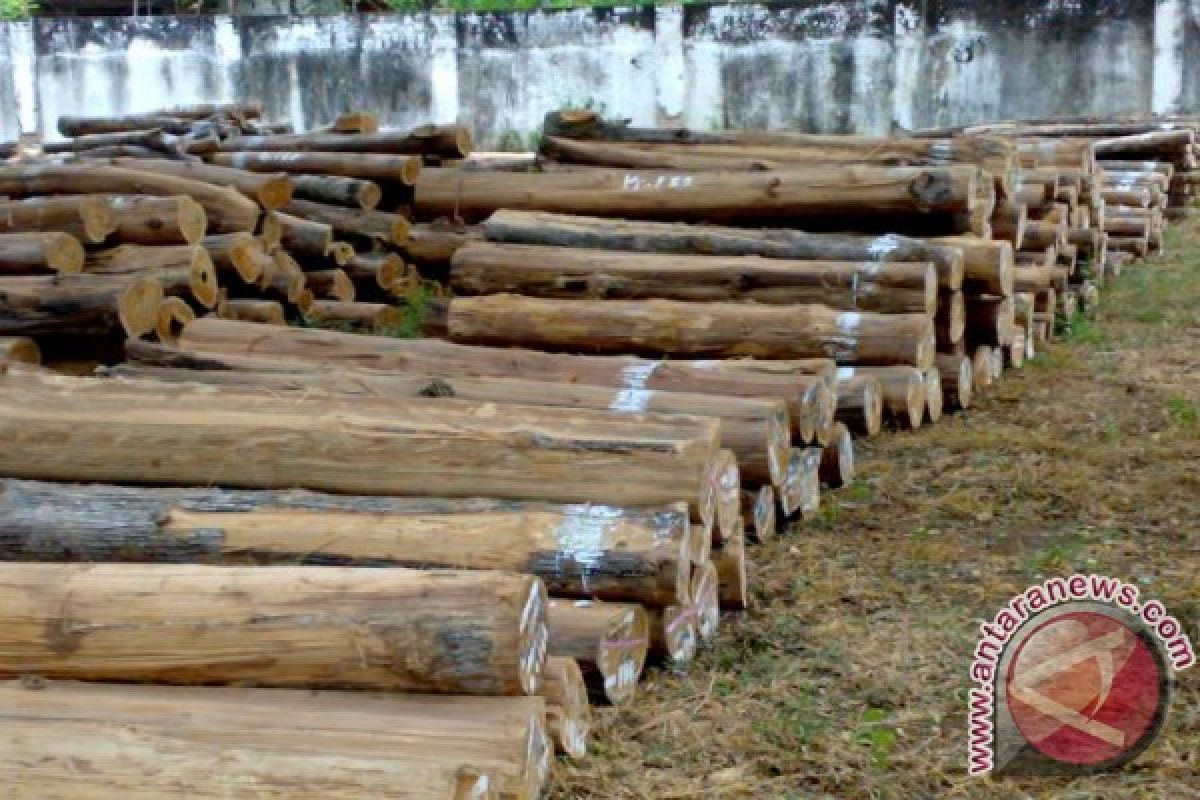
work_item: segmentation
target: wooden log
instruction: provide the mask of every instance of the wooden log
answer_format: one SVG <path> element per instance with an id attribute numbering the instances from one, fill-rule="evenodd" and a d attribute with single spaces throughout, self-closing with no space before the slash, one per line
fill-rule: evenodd
<path id="1" fill-rule="evenodd" d="M 43 362 L 40 348 L 34 339 L 23 336 L 0 336 L 0 366 L 13 363 L 39 365 Z"/>
<path id="2" fill-rule="evenodd" d="M 549 631 L 548 652 L 550 656 L 570 657 L 579 662 L 589 687 L 596 696 L 614 705 L 624 705 L 634 697 L 649 647 L 649 624 L 645 611 L 640 605 L 624 603 L 609 603 L 580 600 L 575 601 L 552 598 L 547 605 L 546 621 Z"/>
<path id="3" fill-rule="evenodd" d="M 506 295 L 452 298 L 447 323 L 448 338 L 461 343 L 528 346 L 551 350 L 602 353 L 636 353 L 675 356 L 789 358 L 834 357 L 839 363 L 929 366 L 936 346 L 932 321 L 923 315 L 889 315 L 860 312 L 839 312 L 815 305 L 778 307 L 715 303 L 682 303 L 666 300 L 624 301 L 550 300 Z"/>
<path id="4" fill-rule="evenodd" d="M 409 154 L 461 159 L 469 155 L 473 146 L 470 131 L 463 125 L 425 125 L 409 130 L 385 130 L 374 133 L 353 134 L 320 132 L 288 135 L 249 137 L 237 137 L 222 143 L 222 150 L 274 151 Z"/>
<path id="5" fill-rule="evenodd" d="M 169 296 L 164 298 L 159 310 L 155 331 L 159 340 L 165 343 L 172 344 L 176 343 L 184 326 L 195 319 L 195 313 L 187 302 L 176 296 Z"/>
<path id="6" fill-rule="evenodd" d="M 218 275 L 234 273 L 246 284 L 255 284 L 267 269 L 271 268 L 273 262 L 265 251 L 262 241 L 250 234 L 243 233 L 223 234 L 204 237 L 201 244 L 208 253 Z"/>
<path id="7" fill-rule="evenodd" d="M 217 308 L 217 316 L 222 319 L 235 320 L 271 325 L 286 325 L 286 317 L 282 304 L 276 301 L 245 298 L 231 298 L 220 302 Z"/>
<path id="8" fill-rule="evenodd" d="M 334 300 L 315 300 L 312 305 L 305 313 L 307 318 L 326 324 L 343 324 L 363 327 L 373 331 L 380 331 L 400 325 L 403 320 L 403 312 L 396 306 L 383 303 L 357 302 L 346 302 Z"/>
<path id="9" fill-rule="evenodd" d="M 284 172 L 292 174 L 310 174 L 338 176 L 401 186 L 413 186 L 421 170 L 421 160 L 415 156 L 328 152 L 220 152 L 210 157 L 211 162 L 218 165 L 256 172 Z"/>
<path id="10" fill-rule="evenodd" d="M 718 632 L 720 620 L 719 583 L 719 575 L 715 566 L 711 561 L 694 566 L 690 592 L 692 605 L 696 612 L 697 631 L 702 642 L 715 639 Z"/>
<path id="11" fill-rule="evenodd" d="M 185 245 L 167 246 L 122 245 L 116 248 L 88 253 L 85 272 L 96 274 L 148 275 L 158 279 L 167 293 L 173 295 L 184 292 L 206 308 L 216 307 L 219 282 L 214 264 L 204 248 Z"/>
<path id="12" fill-rule="evenodd" d="M 594 170 L 566 173 L 497 173 L 436 169 L 424 169 L 415 182 L 414 205 L 417 214 L 479 220 L 502 208 L 647 219 L 704 220 L 822 219 L 848 215 L 878 216 L 906 212 L 970 213 L 975 207 L 979 170 L 970 167 L 886 168 L 856 167 L 825 167 L 764 173 L 682 173 L 622 170 Z"/>
<path id="13" fill-rule="evenodd" d="M 117 229 L 113 213 L 103 198 L 89 195 L 72 195 L 59 197 L 37 197 L 0 203 L 0 234 L 18 233 L 53 232 L 70 234 L 80 241 L 93 244 L 103 242 L 106 237 Z"/>
<path id="14" fill-rule="evenodd" d="M 295 198 L 329 204 L 370 210 L 376 208 L 382 197 L 382 192 L 378 184 L 370 181 L 354 178 L 331 175 L 298 175 L 291 176 Z"/>
<path id="15" fill-rule="evenodd" d="M 305 200 L 294 200 L 282 208 L 286 213 L 296 217 L 327 225 L 342 236 L 359 236 L 392 244 L 399 244 L 407 239 L 409 231 L 409 221 L 401 215 L 384 212 L 348 208 Z"/>
<path id="16" fill-rule="evenodd" d="M 361 288 L 372 287 L 390 293 L 400 286 L 409 270 L 401 257 L 393 253 L 375 253 L 371 254 L 354 254 L 341 269 Z"/>
<path id="17" fill-rule="evenodd" d="M 1014 265 L 1014 252 L 1010 243 L 1002 241 L 992 241 L 971 237 L 947 237 L 937 240 L 942 243 L 953 245 L 962 249 L 965 258 L 964 273 L 962 288 L 966 291 L 1007 296 L 1012 293 L 1012 273 Z"/>
<path id="18" fill-rule="evenodd" d="M 346 272 L 340 269 L 333 269 L 329 270 L 305 271 L 306 288 L 311 289 L 317 297 L 332 300 L 349 303 L 354 301 L 356 296 L 355 285 Z"/>
<path id="19" fill-rule="evenodd" d="M 752 526 L 748 531 L 748 535 L 753 542 L 762 543 L 774 538 L 777 532 L 776 511 L 776 501 L 774 488 L 765 484 L 756 491 L 743 490 L 741 493 L 742 515 L 752 521 Z"/>
<path id="20" fill-rule="evenodd" d="M 995 377 L 993 361 L 993 348 L 987 345 L 979 345 L 973 349 L 971 356 L 974 388 L 977 393 L 991 386 L 995 381 Z"/>
<path id="21" fill-rule="evenodd" d="M 1023 329 L 1018 329 L 1014 335 L 1012 343 L 1003 349 L 1003 355 L 1006 367 L 1015 369 L 1019 369 L 1023 367 L 1025 362 L 1027 346 L 1025 337 L 1025 333 Z"/>
<path id="22" fill-rule="evenodd" d="M 1134 237 L 1118 236 L 1110 234 L 1108 245 L 1111 250 L 1127 252 L 1137 258 L 1146 258 L 1149 254 L 1149 241 L 1147 237 L 1133 236 Z"/>
<path id="23" fill-rule="evenodd" d="M 102 195 L 115 217 L 116 227 L 109 238 L 111 242 L 147 245 L 169 245 L 198 244 L 204 238 L 208 223 L 207 213 L 202 206 L 187 196 L 161 197 L 142 195 Z"/>
<path id="24" fill-rule="evenodd" d="M 975 380 L 972 360 L 966 356 L 938 354 L 936 361 L 942 387 L 945 407 L 951 410 L 965 410 L 970 408 L 974 395 Z"/>
<path id="25" fill-rule="evenodd" d="M 22 276 L 0 277 L 0 335 L 40 335 L 63 334 L 94 336 L 123 332 L 129 337 L 136 338 L 154 330 L 163 294 L 162 285 L 152 278 L 124 275 Z"/>
<path id="26" fill-rule="evenodd" d="M 459 249 L 452 257 L 448 280 L 453 289 L 466 294 L 512 293 L 539 297 L 641 299 L 654 297 L 687 301 L 725 301 L 788 304 L 816 303 L 845 310 L 932 314 L 936 305 L 937 275 L 932 264 L 906 264 L 791 261 L 750 256 L 732 257 L 634 253 L 483 242 L 472 242 Z"/>
<path id="27" fill-rule="evenodd" d="M 266 210 L 278 209 L 290 202 L 294 191 L 292 180 L 286 173 L 266 174 L 193 161 L 149 160 L 144 159 L 117 159 L 115 166 L 142 171 L 175 176 L 218 186 L 233 188 Z"/>
<path id="28" fill-rule="evenodd" d="M 542 694 L 546 701 L 547 730 L 558 751 L 574 759 L 583 759 L 587 754 L 587 745 L 593 718 L 584 677 L 578 662 L 571 658 L 559 657 L 549 657 L 546 661 Z"/>
<path id="29" fill-rule="evenodd" d="M 656 607 L 687 602 L 694 545 L 686 507 L 679 505 L 649 512 L 594 506 L 473 508 L 469 502 L 388 504 L 385 498 L 363 498 L 361 502 L 278 496 L 283 493 L 154 489 L 6 481 L 0 484 L 0 552 L 11 561 L 54 561 L 196 563 L 215 565 L 325 565 L 500 570 L 537 575 L 558 596 L 637 602 Z"/>
<path id="30" fill-rule="evenodd" d="M 697 624 L 697 612 L 692 604 L 681 606 L 669 606 L 663 609 L 647 609 L 650 644 L 648 657 L 652 657 L 655 661 L 675 666 L 684 666 L 693 660 L 699 645 L 699 636 Z"/>
<path id="31" fill-rule="evenodd" d="M 714 361 L 656 361 L 631 357 L 572 356 L 519 350 L 473 347 L 435 340 L 407 340 L 295 328 L 265 330 L 218 320 L 200 319 L 188 327 L 180 345 L 196 354 L 192 361 L 170 352 L 161 358 L 144 347 L 137 357 L 165 366 L 192 366 L 197 358 L 229 367 L 237 361 L 231 356 L 255 355 L 320 363 L 332 361 L 342 367 L 351 366 L 383 370 L 412 372 L 445 378 L 490 377 L 602 386 L 623 390 L 696 393 L 725 396 L 782 398 L 787 401 L 794 433 L 800 434 L 807 425 L 812 436 L 814 401 L 818 396 L 814 386 L 825 381 L 796 373 L 796 366 L 785 371 L 754 360 Z M 253 364 L 253 369 L 263 371 L 262 359 Z"/>
<path id="32" fill-rule="evenodd" d="M 0 385 L 4 408 L 22 409 L 18 415 L 0 417 L 0 439 L 7 445 L 0 457 L 0 474 L 60 480 L 128 481 L 151 484 L 192 483 L 261 488 L 283 485 L 330 491 L 393 495 L 491 496 L 520 499 L 616 504 L 640 507 L 684 501 L 710 532 L 716 516 L 717 488 L 711 485 L 710 468 L 717 455 L 719 422 L 693 417 L 654 418 L 544 407 L 505 406 L 500 414 L 495 405 L 447 399 L 290 397 L 285 410 L 277 399 L 221 387 L 150 384 L 69 378 L 10 377 Z M 26 440 L 42 442 L 41 450 L 17 454 Z M 156 425 L 155 418 L 168 410 L 175 425 Z M 48 440 L 60 435 L 74 442 L 70 448 Z M 34 408 L 26 407 L 31 396 L 41 398 Z M 255 330 L 274 331 L 276 326 L 256 326 Z M 88 458 L 77 457 L 75 442 Z"/>
<path id="33" fill-rule="evenodd" d="M 883 390 L 878 378 L 857 374 L 849 367 L 839 371 L 836 419 L 861 435 L 870 436 L 876 435 L 882 430 L 883 408 Z"/>
<path id="34" fill-rule="evenodd" d="M 315 220 L 311 220 L 280 212 L 274 212 L 269 216 L 279 223 L 281 231 L 281 247 L 302 258 L 315 259 L 324 259 L 330 251 L 333 240 L 334 231 L 331 225 Z"/>
<path id="35" fill-rule="evenodd" d="M 84 261 L 84 249 L 78 238 L 66 233 L 42 232 L 0 233 L 0 274 L 14 275 L 48 273 L 78 273 L 82 269 Z"/>
<path id="36" fill-rule="evenodd" d="M 935 424 L 941 419 L 944 409 L 944 394 L 941 379 L 941 373 L 936 365 L 925 371 L 923 375 L 925 384 L 926 418 L 930 424 Z"/>
<path id="37" fill-rule="evenodd" d="M 823 447 L 810 447 L 806 448 L 793 448 L 786 481 L 778 489 L 780 507 L 785 517 L 792 517 L 796 515 L 808 516 L 819 510 L 820 498 L 820 469 L 824 452 Z M 833 437 L 837 435 L 835 427 Z"/>
<path id="38" fill-rule="evenodd" d="M 967 319 L 964 293 L 960 291 L 943 291 L 938 294 L 938 305 L 934 320 L 938 347 L 950 347 L 962 340 L 966 330 Z"/>
<path id="39" fill-rule="evenodd" d="M 171 175 L 162 175 L 117 167 L 94 165 L 87 166 L 40 164 L 36 165 L 13 165 L 0 167 L 0 192 L 14 197 L 41 194 L 87 194 L 108 193 L 168 197 L 189 196 L 205 210 L 210 234 L 255 230 L 260 214 L 258 205 L 234 190 Z M 119 223 L 122 211 L 116 208 Z"/>
<path id="40" fill-rule="evenodd" d="M 820 481 L 829 487 L 840 488 L 852 482 L 854 477 L 854 456 L 853 439 L 849 430 L 844 423 L 838 422 L 830 443 L 823 448 L 819 469 Z"/>
<path id="41" fill-rule="evenodd" d="M 1024 240 L 1028 219 L 1028 210 L 1026 205 L 1018 202 L 1008 201 L 998 204 L 990 220 L 994 239 L 1000 239 L 1010 242 L 1014 249 L 1020 249 Z"/>
<path id="42" fill-rule="evenodd" d="M 305 687 L 336 686 L 477 694 L 534 694 L 540 687 L 545 647 L 545 589 L 535 577 L 487 572 L 423 572 L 418 570 L 327 567 L 222 567 L 167 564 L 23 564 L 0 564 L 0 586 L 12 596 L 0 612 L 6 623 L 0 636 L 0 676 L 36 673 L 50 678 L 190 684 L 225 684 L 251 681 L 261 685 Z M 474 647 L 463 646 L 464 637 L 473 637 Z"/>
<path id="43" fill-rule="evenodd" d="M 230 104 L 200 104 L 146 113 L 132 114 L 116 117 L 84 117 L 60 116 L 57 125 L 60 134 L 64 136 L 77 136 L 100 132 L 134 130 L 163 127 L 155 123 L 156 119 L 199 121 L 215 116 L 243 120 L 255 120 L 262 116 L 262 106 L 252 103 L 234 103 Z"/>
<path id="44" fill-rule="evenodd" d="M 377 115 L 371 112 L 360 111 L 358 112 L 348 112 L 338 115 L 333 122 L 326 126 L 316 129 L 316 132 L 329 133 L 374 133 L 378 131 L 379 124 Z"/>
<path id="45" fill-rule="evenodd" d="M 1011 343 L 1015 325 L 1015 307 L 1011 297 L 1000 297 L 984 295 L 966 295 L 967 317 L 967 337 L 970 341 L 995 347 L 1006 346 Z"/>
<path id="46" fill-rule="evenodd" d="M 493 800 L 500 785 L 513 797 L 528 797 L 546 754 L 536 746 L 546 736 L 539 717 L 546 705 L 540 698 L 481 698 L 390 695 L 339 692 L 315 693 L 294 690 L 157 687 L 59 682 L 32 685 L 14 680 L 0 684 L 0 719 L 4 719 L 4 781 L 35 797 L 122 797 L 145 800 L 183 793 L 206 800 L 244 796 L 275 798 L 294 796 L 297 784 L 330 800 L 388 796 L 419 800 Z M 437 754 L 456 738 L 459 742 L 450 758 Z"/>
<path id="47" fill-rule="evenodd" d="M 853 381 L 857 378 L 874 379 L 879 382 L 883 416 L 906 428 L 916 431 L 923 424 L 926 406 L 926 389 L 922 370 L 908 367 L 852 367 L 839 369 L 839 382 Z"/>
<path id="48" fill-rule="evenodd" d="M 482 227 L 488 240 L 507 243 L 684 255 L 755 256 L 802 261 L 894 262 L 931 262 L 937 270 L 940 289 L 961 289 L 963 277 L 963 256 L 960 249 L 924 240 L 893 235 L 867 236 L 828 234 L 808 234 L 792 230 L 759 230 L 653 222 L 617 220 L 536 212 L 501 210 L 490 216 Z"/>
<path id="49" fill-rule="evenodd" d="M 727 538 L 718 547 L 714 547 L 712 554 L 712 563 L 716 570 L 718 578 L 718 592 L 720 610 L 745 610 L 750 607 L 744 534 L 738 534 Z"/>

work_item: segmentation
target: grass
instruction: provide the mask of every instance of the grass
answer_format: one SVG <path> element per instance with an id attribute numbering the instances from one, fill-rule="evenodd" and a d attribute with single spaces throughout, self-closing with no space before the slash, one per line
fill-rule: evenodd
<path id="1" fill-rule="evenodd" d="M 929 429 L 856 442 L 860 480 L 823 498 L 823 512 L 777 540 L 750 550 L 753 610 L 725 616 L 720 636 L 686 672 L 650 670 L 637 701 L 626 709 L 598 709 L 595 753 L 578 764 L 560 763 L 552 796 L 558 800 L 669 798 L 1175 798 L 1195 796 L 1200 764 L 1200 667 L 1181 674 L 1164 734 L 1130 770 L 1097 777 L 978 780 L 965 775 L 965 696 L 978 619 L 992 615 L 1011 595 L 1050 575 L 1092 570 L 1139 582 L 1144 596 L 1160 598 L 1200 645 L 1200 369 L 1200 225 L 1193 223 L 1171 236 L 1170 256 L 1134 266 L 1103 291 L 1099 316 L 1073 325 L 1071 337 L 984 393 L 977 407 Z"/>

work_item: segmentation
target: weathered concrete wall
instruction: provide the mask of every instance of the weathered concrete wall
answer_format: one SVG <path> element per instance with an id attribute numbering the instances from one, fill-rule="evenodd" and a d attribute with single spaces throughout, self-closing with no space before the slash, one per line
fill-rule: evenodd
<path id="1" fill-rule="evenodd" d="M 545 110 L 567 104 L 592 106 L 643 124 L 684 124 L 699 128 L 755 126 L 837 132 L 887 132 L 892 126 L 919 127 L 1015 117 L 1200 109 L 1200 0 L 843 0 L 820 2 L 802 0 L 784 4 L 699 5 L 495 14 L 188 17 L 44 19 L 0 26 L 0 139 L 35 129 L 52 137 L 58 115 L 132 112 L 188 103 L 258 99 L 273 120 L 289 119 L 302 128 L 321 124 L 343 109 L 377 109 L 389 126 L 466 120 L 484 144 L 515 143 L 537 129 Z"/>

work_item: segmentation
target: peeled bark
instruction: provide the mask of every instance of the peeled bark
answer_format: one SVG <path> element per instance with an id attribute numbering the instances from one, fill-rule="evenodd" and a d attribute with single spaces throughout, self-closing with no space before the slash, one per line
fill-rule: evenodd
<path id="1" fill-rule="evenodd" d="M 331 175 L 404 186 L 412 186 L 421 171 L 420 159 L 414 156 L 328 152 L 242 152 L 219 152 L 210 157 L 213 164 L 256 172 L 284 172 L 298 174 Z"/>
<path id="2" fill-rule="evenodd" d="M 116 220 L 116 228 L 109 238 L 110 242 L 149 245 L 170 245 L 197 244 L 201 242 L 208 227 L 208 217 L 204 208 L 188 196 L 158 197 L 142 195 L 103 195 Z"/>
<path id="3" fill-rule="evenodd" d="M 293 216 L 331 226 L 338 233 L 344 236 L 351 235 L 382 241 L 391 244 L 403 243 L 408 236 L 409 228 L 409 221 L 401 215 L 384 212 L 353 209 L 305 200 L 295 200 L 284 206 L 284 211 Z"/>
<path id="4" fill-rule="evenodd" d="M 894 235 L 870 236 L 843 234 L 811 234 L 785 229 L 762 230 L 597 218 L 537 212 L 502 210 L 491 215 L 483 226 L 487 239 L 495 242 L 684 255 L 755 256 L 802 261 L 896 262 L 932 262 L 938 273 L 939 288 L 961 289 L 963 277 L 963 256 L 959 249 L 923 240 Z"/>
<path id="5" fill-rule="evenodd" d="M 328 800 L 388 797 L 398 800 L 493 800 L 502 786 L 509 797 L 532 797 L 548 765 L 541 720 L 544 704 L 541 698 L 481 698 L 237 688 L 152 687 L 63 682 L 34 687 L 12 680 L 0 685 L 0 745 L 7 757 L 0 771 L 0 780 L 35 798 L 122 798 L 145 800 L 181 795 L 208 800 L 248 797 L 271 800 L 296 797 L 296 786 Z"/>
<path id="6" fill-rule="evenodd" d="M 150 278 L 133 275 L 96 275 L 81 274 L 60 276 L 26 276 L 0 277 L 0 335 L 40 335 L 63 334 L 97 336 L 123 332 L 129 337 L 136 338 L 154 330 L 163 294 L 162 285 Z"/>
<path id="7" fill-rule="evenodd" d="M 932 264 L 907 264 L 791 261 L 751 256 L 733 257 L 627 253 L 597 250 L 476 242 L 460 248 L 452 258 L 448 281 L 459 292 L 471 294 L 512 293 L 537 297 L 642 299 L 654 297 L 684 301 L 756 302 L 770 304 L 816 303 L 845 310 L 932 314 L 936 303 L 937 277 Z"/>
<path id="8" fill-rule="evenodd" d="M 83 242 L 93 244 L 103 242 L 108 235 L 116 230 L 116 221 L 113 213 L 102 197 L 87 195 L 70 195 L 59 197 L 37 197 L 0 203 L 0 233 L 56 232 L 69 234 Z"/>
<path id="9" fill-rule="evenodd" d="M 641 219 L 706 220 L 820 219 L 854 214 L 875 217 L 898 213 L 968 213 L 975 208 L 978 170 L 970 167 L 894 168 L 856 167 L 818 167 L 766 173 L 684 173 L 612 170 L 553 173 L 497 173 L 436 169 L 424 169 L 415 184 L 414 206 L 418 214 L 480 220 L 498 209 L 520 209 Z"/>
<path id="10" fill-rule="evenodd" d="M 24 233 L 0 233 L 0 274 L 14 275 L 48 273 L 78 273 L 83 268 L 84 250 L 78 239 L 67 233 L 28 232 Z"/>
<path id="11" fill-rule="evenodd" d="M 853 439 L 848 428 L 839 422 L 836 426 L 831 442 L 823 448 L 819 469 L 820 481 L 833 488 L 840 488 L 852 482 L 854 477 L 854 456 Z"/>
<path id="12" fill-rule="evenodd" d="M 234 138 L 222 144 L 222 150 L 277 151 L 412 154 L 458 159 L 467 157 L 472 149 L 472 138 L 468 129 L 461 125 L 426 125 L 408 130 L 385 130 L 374 133 L 349 134 L 345 133 L 307 133 L 301 134 Z"/>
<path id="13" fill-rule="evenodd" d="M 293 175 L 291 179 L 294 187 L 295 198 L 330 204 L 370 210 L 376 208 L 382 197 L 382 192 L 378 184 L 373 182 L 349 177 L 329 175 Z"/>
<path id="14" fill-rule="evenodd" d="M 234 189 L 267 210 L 277 209 L 285 205 L 291 200 L 294 190 L 291 178 L 286 173 L 266 174 L 192 161 L 149 160 L 145 159 L 118 159 L 116 165 L 125 168 L 179 177 Z"/>
<path id="15" fill-rule="evenodd" d="M 553 598 L 548 602 L 546 618 L 549 631 L 548 655 L 577 659 L 591 690 L 613 705 L 624 705 L 634 697 L 649 647 L 649 622 L 645 611 L 639 604 L 607 603 L 581 600 L 575 601 Z"/>

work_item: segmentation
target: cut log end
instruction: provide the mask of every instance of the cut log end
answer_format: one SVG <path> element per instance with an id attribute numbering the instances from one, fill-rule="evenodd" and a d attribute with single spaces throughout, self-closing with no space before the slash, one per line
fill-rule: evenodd
<path id="1" fill-rule="evenodd" d="M 583 674 L 576 660 L 566 657 L 551 657 L 546 659 L 545 680 L 542 693 L 547 702 L 547 719 L 549 731 L 558 751 L 574 759 L 581 759 L 586 756 L 591 724 L 591 708 Z"/>
<path id="2" fill-rule="evenodd" d="M 331 241 L 325 252 L 326 257 L 332 259 L 335 264 L 339 267 L 344 267 L 354 258 L 355 254 L 354 248 L 351 244 L 341 241 Z"/>
<path id="3" fill-rule="evenodd" d="M 838 423 L 835 427 L 834 435 L 830 443 L 823 449 L 820 467 L 820 480 L 831 488 L 839 488 L 852 482 L 854 474 L 854 459 L 853 438 L 849 430 L 844 424 Z"/>
<path id="4" fill-rule="evenodd" d="M 183 329 L 186 325 L 195 319 L 195 314 L 191 307 L 183 300 L 177 297 L 166 297 L 160 306 L 156 328 L 157 337 L 161 342 L 172 345 L 176 345 Z"/>
<path id="5" fill-rule="evenodd" d="M 120 295 L 117 302 L 117 314 L 123 330 L 129 338 L 139 338 L 156 330 L 159 310 L 164 298 L 163 286 L 157 280 L 146 277 L 133 279 Z"/>
<path id="6" fill-rule="evenodd" d="M 742 501 L 743 515 L 751 517 L 753 528 L 750 533 L 753 541 L 760 543 L 773 539 L 777 532 L 776 515 L 776 498 L 773 486 L 762 486 L 757 492 L 742 490 Z"/>
<path id="7" fill-rule="evenodd" d="M 190 277 L 189 284 L 192 297 L 206 309 L 212 309 L 216 307 L 220 288 L 215 267 L 211 258 L 206 250 L 200 246 L 195 249 L 190 268 Z"/>
<path id="8" fill-rule="evenodd" d="M 944 410 L 943 406 L 944 400 L 940 372 L 936 366 L 930 368 L 924 372 L 925 392 L 925 410 L 927 419 L 930 424 L 935 424 L 941 419 Z"/>
<path id="9" fill-rule="evenodd" d="M 727 539 L 719 549 L 714 549 L 712 559 L 718 574 L 718 590 L 720 609 L 745 610 L 750 606 L 745 548 L 745 540 L 742 534 Z"/>
<path id="10" fill-rule="evenodd" d="M 720 579 L 715 565 L 710 561 L 694 567 L 690 588 L 691 602 L 696 614 L 697 632 L 702 641 L 707 641 L 714 639 L 718 631 L 720 619 Z"/>
<path id="11" fill-rule="evenodd" d="M 518 635 L 519 649 L 519 676 L 521 689 L 527 694 L 537 694 L 543 686 L 545 665 L 549 644 L 549 632 L 547 622 L 547 610 L 548 600 L 545 586 L 540 579 L 531 579 L 530 588 L 521 612 Z M 645 647 L 643 646 L 642 652 L 644 660 Z M 645 620 L 643 615 L 642 623 L 644 627 Z"/>
<path id="12" fill-rule="evenodd" d="M 198 244 L 204 237 L 208 223 L 207 215 L 203 206 L 188 197 L 180 197 L 179 202 L 179 219 L 178 226 L 188 244 Z"/>
<path id="13" fill-rule="evenodd" d="M 217 310 L 218 318 L 245 321 L 273 325 L 286 325 L 286 320 L 282 305 L 278 302 L 269 300 L 247 299 L 228 299 L 219 304 Z"/>
<path id="14" fill-rule="evenodd" d="M 15 337 L 0 336 L 0 364 L 9 363 L 19 363 L 37 365 L 41 364 L 42 356 L 39 346 L 33 338 L 19 336 Z"/>

